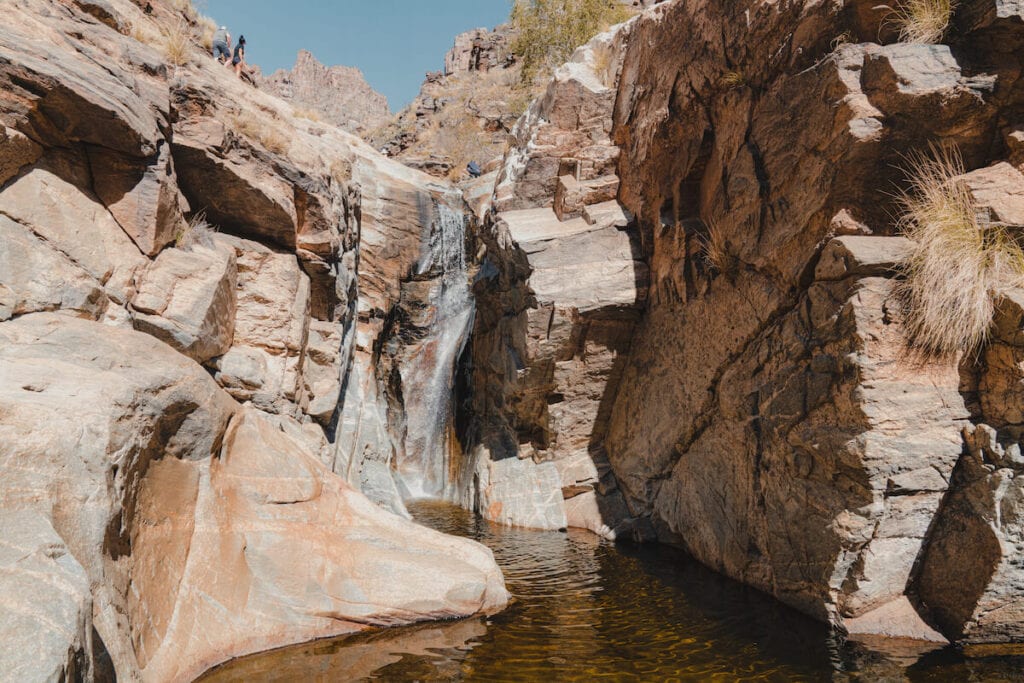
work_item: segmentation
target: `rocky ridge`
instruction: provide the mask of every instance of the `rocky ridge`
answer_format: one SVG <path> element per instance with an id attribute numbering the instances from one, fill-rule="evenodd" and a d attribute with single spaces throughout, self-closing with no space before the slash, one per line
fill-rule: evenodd
<path id="1" fill-rule="evenodd" d="M 392 115 L 386 98 L 371 88 L 358 68 L 345 66 L 324 66 L 309 51 L 301 50 L 298 54 L 294 66 L 289 70 L 281 69 L 259 79 L 260 88 L 296 106 L 298 115 L 320 119 L 350 133 L 365 136 L 391 119 Z"/>
<path id="2" fill-rule="evenodd" d="M 0 471 L 0 603 L 11 618 L 0 624 L 0 668 L 19 679 L 189 680 L 216 663 L 256 650 L 372 628 L 499 610 L 507 600 L 500 572 L 486 547 L 430 532 L 370 502 L 356 487 L 378 481 L 386 490 L 394 447 L 391 422 L 401 419 L 380 390 L 379 366 L 389 363 L 381 335 L 448 202 L 462 210 L 455 188 L 382 157 L 356 138 L 332 126 L 293 116 L 291 106 L 234 78 L 193 44 L 173 67 L 168 46 L 175 29 L 195 19 L 161 3 L 13 0 L 0 33 L 0 233 Z M 392 490 L 376 497 L 404 513 Z"/>
<path id="3" fill-rule="evenodd" d="M 932 359 L 910 353 L 893 280 L 909 245 L 894 225 L 902 155 L 936 144 L 956 144 L 969 171 L 964 178 L 980 210 L 1004 224 L 1022 225 L 1014 212 L 1024 186 L 1018 146 L 1024 21 L 1018 3 L 985 0 L 960 3 L 948 45 L 901 44 L 881 29 L 893 3 L 748 2 L 736 7 L 697 0 L 663 3 L 580 49 L 518 123 L 489 200 L 484 191 L 480 215 L 487 215 L 463 438 L 477 484 L 465 501 L 493 520 L 549 528 L 568 523 L 613 535 L 678 543 L 707 565 L 853 634 L 880 634 L 990 648 L 1020 640 L 1016 473 L 1020 388 L 1015 350 L 1021 308 L 1013 298 L 1000 302 L 994 340 L 980 358 Z"/>

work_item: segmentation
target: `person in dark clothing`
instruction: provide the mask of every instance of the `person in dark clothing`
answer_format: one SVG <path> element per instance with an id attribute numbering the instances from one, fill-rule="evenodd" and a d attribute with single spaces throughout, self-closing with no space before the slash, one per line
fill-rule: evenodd
<path id="1" fill-rule="evenodd" d="M 471 161 L 467 166 L 467 171 L 472 178 L 480 177 L 482 173 L 481 169 L 476 161 Z"/>
<path id="2" fill-rule="evenodd" d="M 243 34 L 239 38 L 237 46 L 235 47 L 231 63 L 234 67 L 236 76 L 240 78 L 242 77 L 242 71 L 245 64 L 245 60 L 244 62 L 246 40 Z"/>

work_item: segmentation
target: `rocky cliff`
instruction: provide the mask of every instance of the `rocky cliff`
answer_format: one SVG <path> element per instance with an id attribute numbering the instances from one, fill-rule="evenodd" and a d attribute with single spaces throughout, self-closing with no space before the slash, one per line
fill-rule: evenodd
<path id="1" fill-rule="evenodd" d="M 291 70 L 280 69 L 260 79 L 259 83 L 261 88 L 295 105 L 300 116 L 315 119 L 319 118 L 348 132 L 364 136 L 388 122 L 392 116 L 386 97 L 371 88 L 358 68 L 345 66 L 324 66 L 308 51 L 301 49 Z"/>
<path id="2" fill-rule="evenodd" d="M 914 247 L 895 225 L 909 157 L 938 145 L 956 146 L 967 168 L 962 182 L 984 220 L 1020 227 L 1023 184 L 1020 149 L 1022 6 L 1003 0 L 960 2 L 944 44 L 899 43 L 890 23 L 894 2 L 725 2 L 677 0 L 659 5 L 581 48 L 520 120 L 493 191 L 476 289 L 479 305 L 463 406 L 470 502 L 489 519 L 548 528 L 566 524 L 682 545 L 705 564 L 848 631 L 986 645 L 1023 639 L 1017 484 L 1021 390 L 1018 356 L 1021 310 L 1017 295 L 999 300 L 990 343 L 981 354 L 939 358 L 914 352 L 897 290 L 900 265 Z"/>
<path id="3" fill-rule="evenodd" d="M 388 160 L 333 126 L 294 116 L 291 106 L 238 80 L 200 48 L 194 10 L 180 3 L 134 3 L 127 0 L 12 0 L 0 35 L 0 479 L 0 669 L 15 680 L 189 680 L 221 660 L 294 642 L 421 620 L 495 611 L 507 602 L 501 574 L 486 547 L 428 531 L 374 504 L 352 486 L 380 481 L 377 499 L 403 513 L 389 469 L 402 409 L 389 406 L 378 373 L 391 369 L 385 337 L 407 280 L 432 281 L 416 269 L 453 205 L 461 220 L 461 199 L 451 186 Z"/>

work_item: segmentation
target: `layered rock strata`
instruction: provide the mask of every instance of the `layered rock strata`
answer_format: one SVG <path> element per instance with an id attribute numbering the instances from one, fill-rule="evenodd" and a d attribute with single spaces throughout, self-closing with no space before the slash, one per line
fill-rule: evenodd
<path id="1" fill-rule="evenodd" d="M 403 407 L 388 404 L 386 335 L 391 317 L 454 188 L 389 160 L 333 126 L 293 116 L 290 105 L 241 83 L 195 45 L 172 67 L 166 43 L 174 26 L 199 31 L 166 3 L 18 0 L 7 4 L 0 40 L 0 518 L 0 603 L 9 618 L 0 623 L 0 668 L 19 680 L 190 680 L 209 667 L 234 656 L 309 639 L 423 620 L 496 611 L 507 601 L 499 569 L 483 546 L 429 532 L 382 508 L 404 512 L 390 476 Z M 363 483 L 379 505 L 355 490 Z"/>
<path id="2" fill-rule="evenodd" d="M 552 462 L 562 470 L 563 508 L 590 486 L 598 503 L 589 526 L 680 544 L 706 564 L 850 632 L 981 643 L 1016 641 L 1019 575 L 1011 562 L 1017 533 L 1012 520 L 993 511 L 1013 509 L 1019 390 L 1012 322 L 978 360 L 925 358 L 910 351 L 894 280 L 909 247 L 894 223 L 907 154 L 955 144 L 970 171 L 964 178 L 986 220 L 1019 226 L 1019 127 L 1022 21 L 1017 5 L 987 0 L 964 3 L 954 18 L 949 45 L 878 44 L 878 8 L 859 3 L 718 3 L 680 0 L 663 3 L 580 49 L 518 124 L 494 191 L 478 295 L 481 306 L 473 343 L 472 411 L 466 433 L 476 467 L 512 459 L 541 468 Z M 550 500 L 548 490 L 501 492 L 512 503 L 496 506 L 493 492 L 479 491 L 483 511 L 516 508 L 523 494 Z M 597 229 L 609 211 L 631 247 L 620 251 Z M 952 591 L 960 559 L 972 590 Z M 996 434 L 981 446 L 976 433 L 990 423 Z M 536 520 L 497 513 L 492 518 L 530 525 Z"/>

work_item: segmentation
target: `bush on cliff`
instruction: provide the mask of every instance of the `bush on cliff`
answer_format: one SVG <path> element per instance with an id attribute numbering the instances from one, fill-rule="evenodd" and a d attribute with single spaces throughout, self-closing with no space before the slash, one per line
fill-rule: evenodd
<path id="1" fill-rule="evenodd" d="M 518 35 L 513 44 L 513 52 L 521 59 L 523 81 L 528 83 L 548 75 L 555 68 L 568 60 L 574 50 L 598 33 L 629 18 L 633 11 L 613 0 L 515 0 L 511 15 L 511 22 Z"/>
<path id="2" fill-rule="evenodd" d="M 957 4 L 957 0 L 903 0 L 893 12 L 892 22 L 898 30 L 900 42 L 931 44 L 940 42 L 948 28 Z"/>
<path id="3" fill-rule="evenodd" d="M 979 218 L 974 198 L 963 178 L 963 165 L 958 152 L 949 149 L 912 157 L 910 165 L 910 189 L 902 196 L 903 212 L 900 221 L 904 233 L 915 242 L 914 250 L 902 267 L 905 278 L 900 288 L 906 306 L 908 327 L 913 344 L 929 354 L 941 355 L 976 352 L 987 338 L 994 313 L 994 300 L 1009 290 L 1024 285 L 1024 251 L 1008 228 Z"/>

